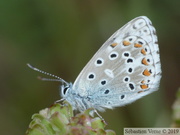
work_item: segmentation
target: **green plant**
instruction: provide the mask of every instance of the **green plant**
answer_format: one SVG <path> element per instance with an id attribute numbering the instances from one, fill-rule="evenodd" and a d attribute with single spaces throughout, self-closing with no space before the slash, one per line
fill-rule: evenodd
<path id="1" fill-rule="evenodd" d="M 64 101 L 63 105 L 59 104 L 55 104 L 48 108 L 42 110 L 38 113 L 37 113 L 32 116 L 32 120 L 26 132 L 26 135 L 115 135 L 115 132 L 111 130 L 106 130 L 104 129 L 106 125 L 103 121 L 103 120 L 98 117 L 94 118 L 89 115 L 89 113 L 94 110 L 92 109 L 88 109 L 83 112 L 84 113 L 79 113 L 74 116 L 73 111 L 73 110 L 70 104 Z"/>

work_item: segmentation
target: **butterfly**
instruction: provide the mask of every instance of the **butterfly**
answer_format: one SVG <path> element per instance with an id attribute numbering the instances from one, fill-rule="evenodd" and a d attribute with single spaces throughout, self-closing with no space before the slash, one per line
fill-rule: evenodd
<path id="1" fill-rule="evenodd" d="M 38 69 L 34 67 L 29 64 L 27 65 L 32 69 L 51 76 L 55 77 L 57 81 L 62 82 L 61 88 L 61 92 L 62 100 L 66 100 L 72 105 L 75 110 L 83 111 L 89 108 L 93 108 L 101 112 L 108 108 L 109 109 L 126 105 L 131 103 L 140 98 L 153 92 L 157 90 L 159 86 L 161 77 L 161 66 L 160 62 L 159 49 L 157 40 L 156 31 L 151 22 L 146 16 L 141 16 L 132 20 L 126 24 L 121 28 L 114 33 L 102 46 L 95 54 L 83 69 L 78 76 L 73 84 L 67 82 L 61 78 Z"/>

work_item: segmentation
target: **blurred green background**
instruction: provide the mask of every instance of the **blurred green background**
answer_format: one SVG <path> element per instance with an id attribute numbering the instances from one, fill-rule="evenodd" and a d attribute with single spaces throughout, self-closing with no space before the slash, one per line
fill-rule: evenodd
<path id="1" fill-rule="evenodd" d="M 48 107 L 55 101 L 60 99 L 59 92 L 59 82 L 44 82 L 36 79 L 37 75 L 45 76 L 30 69 L 25 64 L 29 63 L 41 69 L 61 77 L 68 81 L 73 82 L 81 70 L 101 45 L 118 29 L 133 18 L 143 15 L 148 16 L 151 20 L 157 31 L 159 42 L 161 59 L 163 74 L 159 91 L 145 97 L 130 105 L 112 110 L 108 110 L 104 113 L 100 113 L 108 124 L 107 129 L 111 129 L 115 130 L 117 134 L 121 134 L 124 127 L 169 127 L 171 124 L 171 118 L 172 112 L 171 108 L 172 104 L 175 99 L 175 94 L 180 84 L 180 47 L 179 43 L 180 35 L 180 1 L 176 0 L 97 0 L 20 0 L 0 0 L 0 88 L 1 92 L 0 97 L 0 104 L 1 108 L 0 115 L 0 134 L 6 135 L 15 134 L 24 134 L 27 128 L 33 114 L 44 108 Z"/>

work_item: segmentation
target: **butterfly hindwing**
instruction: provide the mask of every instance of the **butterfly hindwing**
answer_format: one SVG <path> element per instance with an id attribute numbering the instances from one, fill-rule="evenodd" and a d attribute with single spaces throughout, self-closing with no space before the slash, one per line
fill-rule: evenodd
<path id="1" fill-rule="evenodd" d="M 159 51 L 155 29 L 152 25 L 151 21 L 145 16 L 141 16 L 132 20 L 125 25 L 113 34 L 102 46 L 91 59 L 80 73 L 73 85 L 72 91 L 74 89 L 78 95 L 83 96 L 87 96 L 91 97 L 91 101 L 94 107 L 100 110 L 101 107 L 110 108 L 127 104 L 132 102 L 156 90 L 157 90 L 161 76 L 161 71 L 159 55 Z"/>

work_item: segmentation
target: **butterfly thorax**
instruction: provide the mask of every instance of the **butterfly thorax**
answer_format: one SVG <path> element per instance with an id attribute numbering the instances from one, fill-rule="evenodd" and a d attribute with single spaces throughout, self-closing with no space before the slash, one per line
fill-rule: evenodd
<path id="1" fill-rule="evenodd" d="M 61 96 L 71 104 L 73 108 L 73 110 L 76 110 L 83 111 L 89 108 L 93 108 L 92 104 L 90 102 L 90 98 L 87 96 L 82 96 L 79 94 L 74 90 L 73 91 L 72 84 L 73 83 L 69 83 L 69 84 L 65 86 L 66 85 L 62 85 L 61 88 Z"/>

